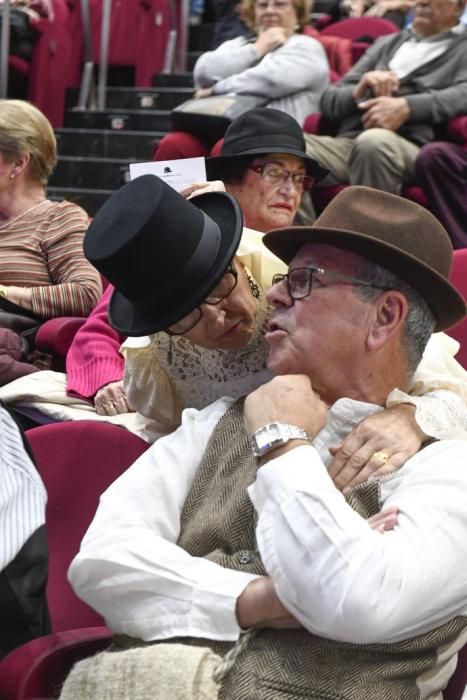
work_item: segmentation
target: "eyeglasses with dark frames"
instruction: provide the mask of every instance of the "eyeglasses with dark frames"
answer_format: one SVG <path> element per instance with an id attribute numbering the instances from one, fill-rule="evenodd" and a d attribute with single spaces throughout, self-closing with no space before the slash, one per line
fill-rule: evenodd
<path id="1" fill-rule="evenodd" d="M 313 288 L 313 277 L 324 277 L 349 284 L 360 286 L 365 286 L 388 291 L 390 287 L 373 283 L 348 276 L 330 272 L 318 267 L 300 267 L 289 270 L 288 274 L 275 274 L 272 279 L 272 284 L 274 285 L 286 280 L 287 284 L 288 293 L 291 298 L 295 300 L 299 300 L 309 296 Z"/>
<path id="2" fill-rule="evenodd" d="M 277 164 L 270 162 L 255 165 L 251 165 L 247 168 L 257 173 L 267 182 L 274 185 L 280 185 L 284 183 L 290 178 L 295 188 L 300 191 L 311 189 L 314 183 L 314 178 L 303 173 L 297 172 L 293 172 Z"/>
<path id="3" fill-rule="evenodd" d="M 206 298 L 188 314 L 177 322 L 166 329 L 165 331 L 171 335 L 182 335 L 192 329 L 201 319 L 203 314 L 201 306 L 204 304 L 213 305 L 217 305 L 224 299 L 229 296 L 236 286 L 238 279 L 238 271 L 231 265 L 224 274 L 222 278 Z"/>

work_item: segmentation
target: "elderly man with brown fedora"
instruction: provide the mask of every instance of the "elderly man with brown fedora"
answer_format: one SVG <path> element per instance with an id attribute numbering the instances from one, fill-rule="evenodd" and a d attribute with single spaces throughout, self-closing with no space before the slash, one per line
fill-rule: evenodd
<path id="1" fill-rule="evenodd" d="M 442 440 L 427 444 L 398 471 L 365 483 L 343 495 L 334 486 L 328 470 L 330 448 L 367 416 L 380 411 L 393 388 L 406 389 L 432 330 L 445 330 L 465 317 L 465 302 L 448 280 L 453 250 L 445 230 L 428 211 L 400 197 L 364 187 L 350 187 L 338 195 L 312 226 L 274 230 L 265 236 L 265 244 L 289 266 L 288 274 L 277 276 L 268 296 L 272 309 L 267 336 L 270 368 L 278 376 L 242 400 L 221 399 L 200 412 L 186 411 L 180 430 L 157 442 L 103 495 L 94 520 L 71 567 L 70 580 L 78 594 L 101 612 L 114 631 L 149 642 L 174 641 L 205 647 L 227 655 L 215 681 L 220 685 L 203 696 L 234 700 L 294 698 L 359 700 L 439 697 L 456 665 L 457 652 L 467 641 L 467 444 L 460 440 Z M 398 526 L 384 534 L 371 530 L 365 519 L 385 506 L 400 509 Z M 107 654 L 116 670 L 129 652 Z M 169 670 L 169 665 L 150 678 L 155 688 Z M 182 677 L 180 660 L 174 674 Z M 131 650 L 133 658 L 146 650 Z"/>

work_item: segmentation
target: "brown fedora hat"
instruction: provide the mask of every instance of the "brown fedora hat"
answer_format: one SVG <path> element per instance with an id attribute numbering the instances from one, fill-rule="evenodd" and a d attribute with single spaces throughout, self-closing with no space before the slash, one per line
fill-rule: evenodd
<path id="1" fill-rule="evenodd" d="M 413 287 L 428 304 L 436 319 L 436 331 L 444 330 L 457 323 L 466 316 L 466 305 L 462 296 L 449 281 L 453 250 L 449 237 L 442 225 L 429 211 L 410 200 L 378 190 L 361 186 L 349 186 L 335 197 L 317 219 L 312 226 L 276 229 L 264 235 L 263 242 L 275 255 L 288 264 L 302 246 L 308 243 L 325 243 L 351 251 L 385 268 Z"/>

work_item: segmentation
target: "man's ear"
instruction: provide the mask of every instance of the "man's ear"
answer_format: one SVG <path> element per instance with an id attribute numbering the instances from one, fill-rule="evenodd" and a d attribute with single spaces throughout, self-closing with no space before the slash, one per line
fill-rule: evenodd
<path id="1" fill-rule="evenodd" d="M 378 349 L 384 345 L 392 336 L 400 330 L 407 316 L 408 310 L 408 304 L 404 295 L 400 292 L 396 290 L 390 290 L 384 292 L 374 301 L 375 307 L 374 317 L 367 336 L 368 348 L 372 350 Z"/>

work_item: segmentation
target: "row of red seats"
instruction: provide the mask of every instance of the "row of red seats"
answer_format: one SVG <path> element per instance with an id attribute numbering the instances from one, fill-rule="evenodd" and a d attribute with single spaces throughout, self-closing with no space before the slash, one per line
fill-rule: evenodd
<path id="1" fill-rule="evenodd" d="M 147 443 L 123 428 L 103 422 L 75 421 L 47 425 L 29 430 L 26 434 L 48 493 L 46 524 L 49 547 L 49 577 L 47 590 L 53 633 L 36 639 L 12 651 L 0 663 L 0 700 L 49 700 L 58 697 L 62 682 L 75 662 L 106 648 L 110 644 L 111 633 L 99 615 L 76 597 L 66 578 L 68 567 L 96 510 L 100 494 L 131 464 L 148 448 Z M 457 670 L 443 695 L 444 700 L 461 700 L 467 681 L 467 645 L 459 655 Z"/>

